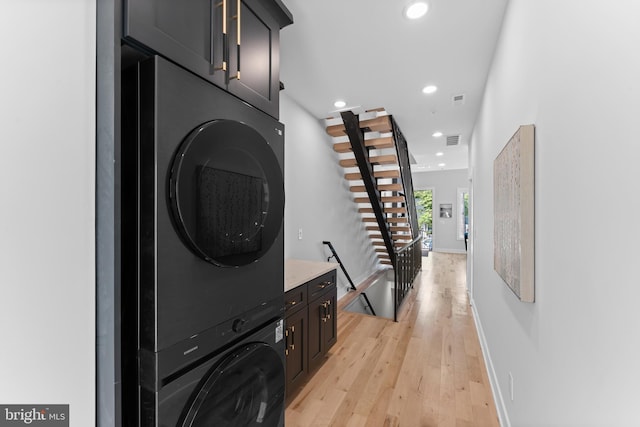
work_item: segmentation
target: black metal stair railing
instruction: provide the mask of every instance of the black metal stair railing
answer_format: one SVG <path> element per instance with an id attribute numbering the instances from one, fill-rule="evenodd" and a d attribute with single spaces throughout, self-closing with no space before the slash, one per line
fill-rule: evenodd
<path id="1" fill-rule="evenodd" d="M 394 321 L 397 321 L 400 308 L 409 292 L 413 287 L 414 280 L 421 269 L 422 259 L 422 236 L 418 236 L 402 248 L 396 251 L 396 264 L 394 267 L 394 288 L 393 292 L 394 306 Z"/>
<path id="2" fill-rule="evenodd" d="M 394 269 L 394 320 L 397 321 L 398 312 L 404 300 L 411 288 L 413 288 L 413 283 L 422 266 L 422 238 L 418 223 L 417 212 L 410 166 L 409 155 L 407 143 L 395 120 L 391 116 L 391 121 L 397 154 L 399 162 L 400 174 L 404 191 L 405 201 L 405 205 L 411 230 L 412 241 L 408 244 L 396 251 Z"/>

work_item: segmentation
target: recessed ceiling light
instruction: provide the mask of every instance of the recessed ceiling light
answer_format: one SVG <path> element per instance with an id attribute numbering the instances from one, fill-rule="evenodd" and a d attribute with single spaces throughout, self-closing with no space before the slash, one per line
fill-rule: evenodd
<path id="1" fill-rule="evenodd" d="M 436 92 L 437 91 L 437 87 L 434 85 L 427 85 L 429 86 L 425 86 L 422 90 L 423 93 L 427 94 L 431 94 Z"/>
<path id="2" fill-rule="evenodd" d="M 346 102 L 341 100 L 338 100 L 334 102 L 334 106 L 337 108 L 342 108 L 346 106 Z"/>
<path id="3" fill-rule="evenodd" d="M 405 16 L 409 19 L 419 19 L 427 13 L 428 9 L 428 4 L 423 1 L 417 1 L 410 4 L 405 8 L 404 12 Z"/>
<path id="4" fill-rule="evenodd" d="M 443 134 L 443 133 L 439 131 L 436 132 L 431 135 L 436 138 L 438 138 L 444 135 Z"/>
<path id="5" fill-rule="evenodd" d="M 443 167 L 447 165 L 444 163 L 440 163 L 439 162 L 438 167 Z"/>
<path id="6" fill-rule="evenodd" d="M 435 155 L 439 157 L 444 155 L 444 153 L 442 152 L 437 152 Z"/>

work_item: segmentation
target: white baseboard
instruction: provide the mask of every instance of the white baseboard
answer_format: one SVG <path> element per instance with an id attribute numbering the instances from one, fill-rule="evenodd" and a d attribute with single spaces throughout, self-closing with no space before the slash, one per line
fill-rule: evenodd
<path id="1" fill-rule="evenodd" d="M 453 249 L 439 248 L 435 248 L 431 251 L 435 252 L 444 253 L 448 253 L 465 254 L 468 252 L 467 251 L 463 249 Z"/>
<path id="2" fill-rule="evenodd" d="M 500 389 L 496 374 L 490 354 L 484 331 L 477 312 L 475 302 L 470 298 L 470 303 L 474 320 L 478 334 L 479 340 L 485 363 L 489 379 L 500 424 L 503 427 L 511 427 L 503 396 Z"/>

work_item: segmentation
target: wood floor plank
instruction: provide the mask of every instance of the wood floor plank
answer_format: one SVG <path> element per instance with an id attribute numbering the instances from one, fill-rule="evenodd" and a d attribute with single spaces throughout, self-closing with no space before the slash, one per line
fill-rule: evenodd
<path id="1" fill-rule="evenodd" d="M 390 320 L 344 311 L 344 305 L 338 305 L 338 341 L 323 364 L 289 402 L 286 411 L 286 427 L 328 426 L 345 427 L 401 426 L 406 427 L 499 427 L 498 419 L 465 287 L 466 257 L 462 255 L 434 253 L 423 260 L 423 269 L 416 280 L 414 288 L 403 306 L 397 323 Z"/>

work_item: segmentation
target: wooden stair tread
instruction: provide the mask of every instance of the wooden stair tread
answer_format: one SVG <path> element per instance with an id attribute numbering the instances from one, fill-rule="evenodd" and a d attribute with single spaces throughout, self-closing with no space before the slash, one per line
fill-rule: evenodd
<path id="1" fill-rule="evenodd" d="M 374 171 L 373 175 L 375 179 L 376 178 L 399 178 L 400 176 L 399 170 L 395 169 L 390 170 L 386 170 Z M 352 173 L 347 173 L 344 175 L 345 179 L 350 180 L 359 180 L 363 178 L 359 172 L 354 172 Z"/>
<path id="2" fill-rule="evenodd" d="M 405 200 L 404 196 L 384 196 L 380 198 L 383 203 L 403 203 L 406 201 Z"/>
<path id="3" fill-rule="evenodd" d="M 410 226 L 406 225 L 408 226 L 390 226 L 390 230 L 392 233 L 403 232 L 410 233 L 411 229 Z M 379 227 L 377 226 L 367 226 L 364 228 L 368 231 L 379 231 Z"/>
<path id="4" fill-rule="evenodd" d="M 381 241 L 372 241 L 373 245 L 378 246 L 385 246 L 385 245 L 384 241 L 380 240 Z M 394 242 L 394 247 L 402 247 L 406 245 L 406 242 Z"/>
<path id="5" fill-rule="evenodd" d="M 365 140 L 364 143 L 365 147 L 374 149 L 394 148 L 394 141 L 392 137 L 382 137 L 380 138 L 373 138 Z M 335 143 L 333 146 L 334 151 L 340 153 L 344 153 L 351 152 L 352 150 L 350 142 L 341 142 L 339 143 Z"/>
<path id="6" fill-rule="evenodd" d="M 384 213 L 397 213 L 406 214 L 407 212 L 406 208 L 402 207 L 386 207 L 382 209 Z M 359 208 L 358 211 L 360 213 L 374 213 L 373 207 L 369 208 L 370 207 L 365 207 L 363 208 Z"/>
<path id="7" fill-rule="evenodd" d="M 384 196 L 380 198 L 383 203 L 404 203 L 405 199 L 403 196 Z M 353 199 L 357 203 L 370 203 L 370 201 L 368 197 L 357 197 Z"/>
<path id="8" fill-rule="evenodd" d="M 402 191 L 402 188 L 403 189 L 401 184 L 382 184 L 377 186 L 378 190 L 381 191 Z M 366 192 L 366 187 L 363 185 L 359 186 L 351 186 L 350 189 L 351 192 Z"/>
<path id="9" fill-rule="evenodd" d="M 412 239 L 410 235 L 400 235 L 394 234 L 391 236 L 393 241 L 394 240 L 412 240 Z M 374 234 L 369 234 L 369 238 L 374 239 L 382 239 L 382 234 L 376 233 Z"/>
<path id="10" fill-rule="evenodd" d="M 385 221 L 390 224 L 404 223 L 408 224 L 408 218 L 404 217 L 387 217 L 389 218 L 385 218 Z M 377 223 L 377 221 L 375 217 L 362 217 L 362 221 L 366 223 Z"/>
<path id="11" fill-rule="evenodd" d="M 407 211 L 406 207 L 385 207 L 384 210 L 385 213 L 396 213 L 405 214 L 408 212 Z"/>
<path id="12" fill-rule="evenodd" d="M 374 165 L 381 165 L 398 164 L 398 160 L 396 154 L 387 155 L 373 156 L 369 157 L 369 162 Z M 357 166 L 357 160 L 354 158 L 347 159 L 343 159 L 338 162 L 343 167 L 353 167 Z"/>
<path id="13" fill-rule="evenodd" d="M 379 132 L 383 133 L 392 131 L 391 123 L 388 115 L 377 117 L 374 118 L 360 121 L 360 128 L 366 131 L 372 131 Z M 335 137 L 343 136 L 346 134 L 345 130 L 344 123 L 340 123 L 335 125 L 327 126 L 326 131 L 330 136 Z"/>
<path id="14" fill-rule="evenodd" d="M 386 218 L 386 222 L 389 223 L 407 223 L 408 225 L 408 218 L 404 217 L 393 217 L 389 218 Z"/>

